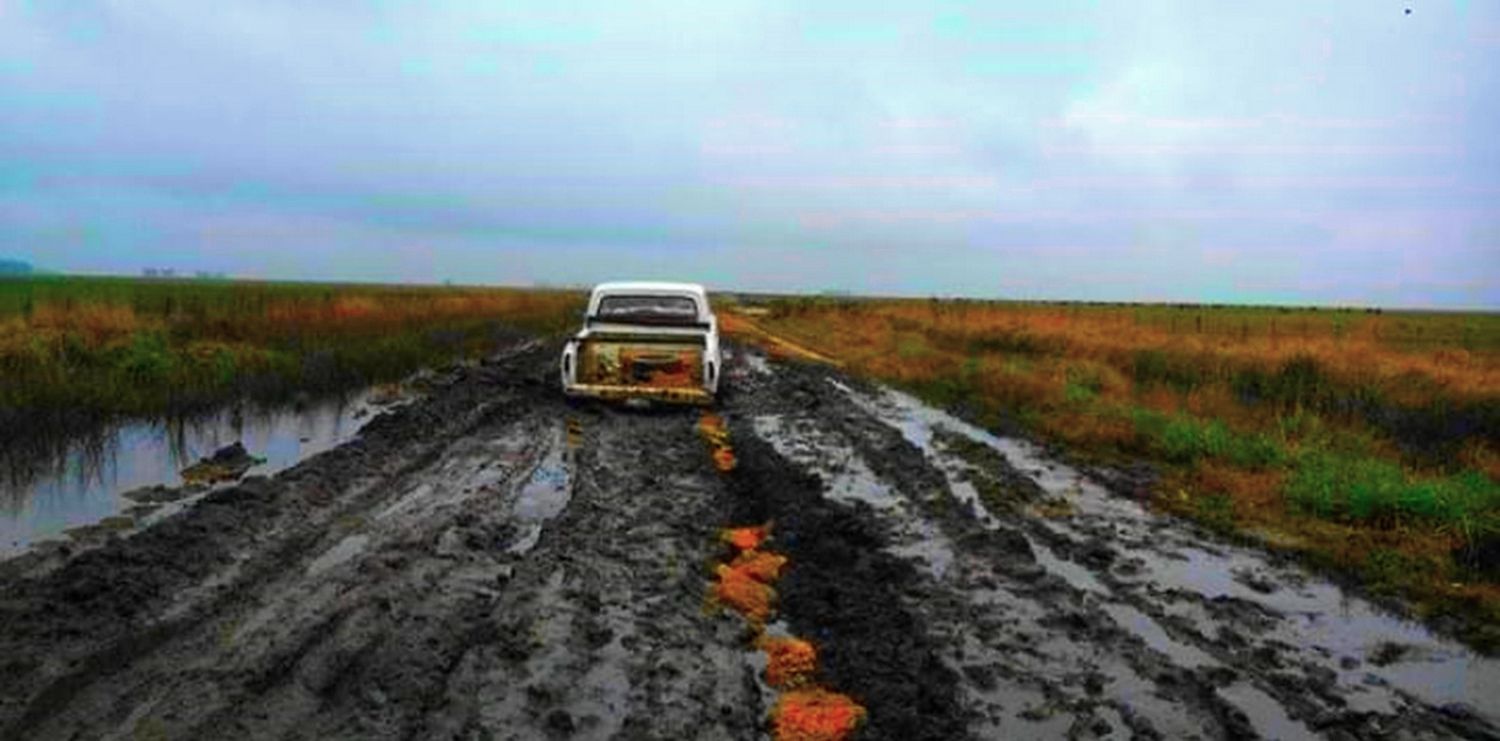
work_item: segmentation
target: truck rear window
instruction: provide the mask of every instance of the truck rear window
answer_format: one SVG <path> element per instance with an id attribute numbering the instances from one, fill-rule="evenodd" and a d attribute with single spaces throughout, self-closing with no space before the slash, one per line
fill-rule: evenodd
<path id="1" fill-rule="evenodd" d="M 623 296 L 607 296 L 602 298 L 596 314 L 598 318 L 657 323 L 689 324 L 697 322 L 698 311 L 696 303 L 692 298 L 680 296 Z"/>

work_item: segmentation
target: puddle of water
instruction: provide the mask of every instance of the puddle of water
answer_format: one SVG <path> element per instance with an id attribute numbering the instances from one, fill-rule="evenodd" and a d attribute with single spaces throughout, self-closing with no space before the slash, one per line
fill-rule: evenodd
<path id="1" fill-rule="evenodd" d="M 764 377 L 772 375 L 773 372 L 766 357 L 760 353 L 752 352 L 746 352 L 743 356 L 747 366 L 757 375 Z"/>
<path id="2" fill-rule="evenodd" d="M 1198 723 L 1187 712 L 1182 704 L 1164 699 L 1158 694 L 1155 686 L 1127 666 L 1122 664 L 1109 669 L 1100 668 L 1110 681 L 1105 690 L 1107 695 L 1136 714 L 1148 720 L 1154 728 L 1166 738 L 1190 738 L 1201 737 L 1202 731 Z"/>
<path id="3" fill-rule="evenodd" d="M 1047 546 L 1026 535 L 1038 564 L 1049 573 L 1059 576 L 1076 589 L 1103 596 L 1110 594 L 1110 590 L 1105 586 L 1087 569 L 1071 561 L 1061 559 Z"/>
<path id="4" fill-rule="evenodd" d="M 1190 668 L 1196 668 L 1219 665 L 1215 659 L 1199 649 L 1171 638 L 1157 621 L 1134 607 L 1121 603 L 1111 602 L 1103 605 L 1102 609 L 1123 629 L 1141 638 L 1151 648 L 1169 657 L 1175 665 Z"/>
<path id="5" fill-rule="evenodd" d="M 1261 737 L 1278 741 L 1291 741 L 1316 740 L 1324 737 L 1314 733 L 1304 724 L 1289 717 L 1280 704 L 1271 697 L 1247 682 L 1239 682 L 1217 690 L 1220 696 L 1246 713 L 1252 725 Z"/>
<path id="6" fill-rule="evenodd" d="M 121 515 L 135 503 L 119 495 L 137 488 L 159 485 L 180 486 L 180 470 L 223 447 L 241 440 L 251 454 L 267 460 L 249 471 L 254 475 L 270 475 L 353 438 L 364 420 L 356 417 L 364 407 L 369 391 L 340 399 L 327 400 L 299 411 L 288 408 L 245 413 L 241 418 L 227 410 L 206 418 L 184 423 L 140 422 L 118 426 L 94 441 L 71 446 L 39 476 L 12 476 L 0 483 L 0 558 L 18 555 L 34 543 L 63 536 L 64 531 Z"/>
<path id="7" fill-rule="evenodd" d="M 1264 635 L 1296 648 L 1302 659 L 1334 670 L 1342 687 L 1351 695 L 1351 702 L 1365 709 L 1387 712 L 1402 703 L 1387 688 L 1373 688 L 1365 681 L 1369 674 L 1380 678 L 1392 687 L 1436 705 L 1461 702 L 1492 718 L 1487 699 L 1500 696 L 1500 662 L 1481 657 L 1457 643 L 1435 636 L 1422 625 L 1391 615 L 1327 582 L 1286 577 L 1287 570 L 1250 551 L 1230 546 L 1215 554 L 1195 547 L 1174 547 L 1169 557 L 1149 547 L 1126 548 L 1125 556 L 1143 561 L 1142 572 L 1130 580 L 1134 588 L 1178 589 L 1211 598 L 1226 596 L 1254 603 L 1283 616 Z M 1387 642 L 1408 648 L 1404 658 L 1381 668 L 1368 663 L 1368 659 Z M 1236 579 L 1234 574 L 1245 571 L 1266 573 L 1276 588 L 1268 593 L 1250 588 Z M 1339 663 L 1342 658 L 1354 658 L 1360 663 L 1349 669 Z"/>
<path id="8" fill-rule="evenodd" d="M 951 467 L 940 466 L 948 478 L 950 493 L 963 505 L 970 510 L 974 517 L 986 528 L 994 529 L 999 527 L 1000 522 L 988 509 L 984 504 L 978 491 L 970 482 L 957 478 L 955 471 Z"/>
<path id="9" fill-rule="evenodd" d="M 521 537 L 507 550 L 511 553 L 522 554 L 530 551 L 539 541 L 545 523 L 560 514 L 571 499 L 571 474 L 573 449 L 564 442 L 565 429 L 560 423 L 556 429 L 554 441 L 543 459 L 533 471 L 529 479 L 522 485 L 512 506 L 512 513 L 524 529 Z"/>

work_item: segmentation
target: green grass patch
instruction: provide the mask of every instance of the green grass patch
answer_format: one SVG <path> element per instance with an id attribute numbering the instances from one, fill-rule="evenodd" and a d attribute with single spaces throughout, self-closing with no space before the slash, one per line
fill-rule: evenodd
<path id="1" fill-rule="evenodd" d="M 1181 464 L 1190 464 L 1204 458 L 1226 461 L 1247 469 L 1263 469 L 1281 464 L 1287 459 L 1282 445 L 1269 436 L 1258 433 L 1239 433 L 1231 430 L 1220 420 L 1203 421 L 1180 415 L 1167 415 L 1147 409 L 1136 408 L 1131 415 L 1138 436 L 1146 447 L 1170 462 Z"/>
<path id="2" fill-rule="evenodd" d="M 1481 472 L 1471 470 L 1440 477 L 1422 477 L 1409 474 L 1397 463 L 1379 458 L 1350 456 L 1314 449 L 1298 455 L 1286 487 L 1288 502 L 1300 511 L 1325 518 L 1343 521 L 1364 521 L 1388 525 L 1407 519 L 1427 521 L 1458 528 L 1467 535 L 1472 535 L 1480 525 L 1500 511 L 1500 485 Z"/>
<path id="3" fill-rule="evenodd" d="M 1080 366 L 1070 366 L 1067 370 L 1064 392 L 1065 400 L 1070 403 L 1086 403 L 1096 398 L 1103 389 L 1103 382 L 1097 369 Z"/>
<path id="4" fill-rule="evenodd" d="M 1085 403 L 1094 399 L 1097 395 L 1097 391 L 1085 385 L 1070 380 L 1066 384 L 1064 390 L 1064 398 L 1069 403 Z"/>

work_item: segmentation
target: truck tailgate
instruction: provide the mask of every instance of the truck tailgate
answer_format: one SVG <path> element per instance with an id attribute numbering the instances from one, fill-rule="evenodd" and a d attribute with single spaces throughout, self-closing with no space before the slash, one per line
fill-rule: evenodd
<path id="1" fill-rule="evenodd" d="M 589 385 L 639 387 L 645 389 L 680 389 L 702 387 L 704 346 L 701 340 L 679 336 L 604 336 L 584 339 L 578 349 L 578 383 Z"/>

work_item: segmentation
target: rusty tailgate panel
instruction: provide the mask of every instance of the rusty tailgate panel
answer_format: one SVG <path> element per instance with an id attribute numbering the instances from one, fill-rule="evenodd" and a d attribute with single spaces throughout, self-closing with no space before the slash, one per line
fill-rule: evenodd
<path id="1" fill-rule="evenodd" d="M 626 340 L 591 340 L 584 341 L 580 350 L 580 383 L 663 388 L 688 388 L 702 386 L 703 377 L 703 350 L 701 344 L 681 342 Z"/>
<path id="2" fill-rule="evenodd" d="M 705 403 L 712 399 L 704 388 L 703 342 L 679 337 L 662 338 L 622 337 L 618 338 L 591 338 L 583 342 L 579 349 L 579 373 L 575 393 L 606 398 L 645 398 L 686 403 Z"/>

